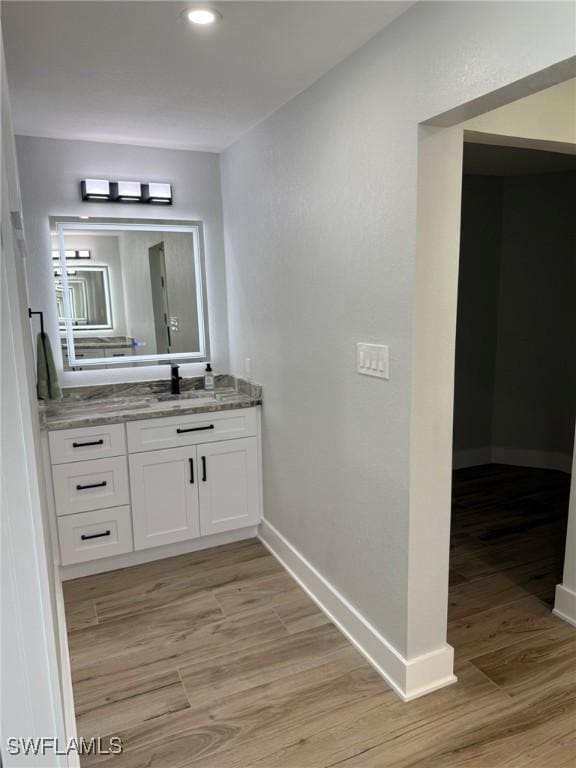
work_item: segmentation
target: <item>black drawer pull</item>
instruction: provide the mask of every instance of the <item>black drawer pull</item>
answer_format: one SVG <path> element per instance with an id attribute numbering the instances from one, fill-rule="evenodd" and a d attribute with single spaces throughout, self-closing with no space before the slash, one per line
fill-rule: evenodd
<path id="1" fill-rule="evenodd" d="M 189 459 L 190 471 L 190 484 L 194 484 L 194 463 L 192 458 Z"/>
<path id="2" fill-rule="evenodd" d="M 94 488 L 103 487 L 107 485 L 107 481 L 103 481 L 101 482 L 92 484 L 84 485 L 76 485 L 76 489 L 79 490 L 90 489 Z"/>
<path id="3" fill-rule="evenodd" d="M 201 431 L 212 430 L 216 427 L 212 424 L 208 426 L 197 427 L 193 428 L 177 428 L 176 431 L 179 434 L 184 433 Z"/>
<path id="4" fill-rule="evenodd" d="M 101 445 L 105 444 L 103 439 L 99 439 L 99 440 L 88 442 L 81 443 L 77 442 L 73 442 L 72 445 L 74 448 Z"/>
<path id="5" fill-rule="evenodd" d="M 207 470 L 206 457 L 202 455 L 202 473 L 203 471 L 202 480 L 204 482 L 206 482 L 207 478 Z"/>
<path id="6" fill-rule="evenodd" d="M 92 534 L 88 535 L 84 534 L 81 535 L 81 540 L 88 540 L 103 537 L 109 536 L 111 535 L 111 531 L 110 530 L 106 530 L 106 531 L 102 533 Z"/>

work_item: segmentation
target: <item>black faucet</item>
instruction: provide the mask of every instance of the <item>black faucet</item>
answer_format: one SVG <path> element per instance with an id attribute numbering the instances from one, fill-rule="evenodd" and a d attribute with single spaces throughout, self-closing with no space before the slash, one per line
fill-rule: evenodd
<path id="1" fill-rule="evenodd" d="M 180 366 L 175 364 L 171 364 L 171 394 L 176 395 L 180 395 L 180 382 L 182 378 L 179 374 L 179 370 Z"/>

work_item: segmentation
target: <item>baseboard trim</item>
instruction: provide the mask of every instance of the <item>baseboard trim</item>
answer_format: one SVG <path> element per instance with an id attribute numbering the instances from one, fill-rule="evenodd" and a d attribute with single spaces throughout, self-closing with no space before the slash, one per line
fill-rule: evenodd
<path id="1" fill-rule="evenodd" d="M 576 627 L 576 592 L 562 584 L 556 585 L 555 599 L 555 603 L 553 611 L 554 615 L 566 622 Z"/>
<path id="2" fill-rule="evenodd" d="M 453 672 L 453 648 L 447 644 L 436 650 L 409 660 L 403 657 L 353 605 L 304 558 L 272 524 L 265 520 L 260 525 L 260 539 L 264 545 L 319 607 L 384 679 L 403 701 L 409 701 L 456 682 Z"/>
<path id="3" fill-rule="evenodd" d="M 571 474 L 572 464 L 572 457 L 568 454 L 535 450 L 520 449 L 500 446 L 485 446 L 480 448 L 456 451 L 453 456 L 453 469 L 460 469 L 488 464 L 504 464 L 522 467 L 557 470 Z"/>
<path id="4" fill-rule="evenodd" d="M 63 590 L 58 572 L 59 564 L 54 562 L 55 582 L 56 617 L 61 688 L 66 736 L 69 741 L 77 738 L 77 730 L 71 669 L 67 635 L 67 628 Z M 78 753 L 72 752 L 68 756 L 68 768 L 80 768 L 80 761 Z"/>
<path id="5" fill-rule="evenodd" d="M 119 569 L 202 550 L 252 538 L 256 538 L 258 534 L 258 526 L 251 526 L 245 528 L 184 541 L 178 543 L 137 551 L 102 559 L 60 567 L 59 579 L 65 581 L 105 572 Z"/>

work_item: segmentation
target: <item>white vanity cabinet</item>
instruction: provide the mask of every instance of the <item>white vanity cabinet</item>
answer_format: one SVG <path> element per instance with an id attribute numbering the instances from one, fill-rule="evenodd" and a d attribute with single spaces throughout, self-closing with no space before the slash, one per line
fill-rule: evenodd
<path id="1" fill-rule="evenodd" d="M 204 546 L 215 546 L 215 535 L 256 526 L 261 518 L 262 499 L 261 486 L 259 414 L 256 407 L 233 410 L 162 417 L 119 424 L 62 430 L 49 432 L 51 470 L 62 564 L 67 565 L 134 552 L 148 551 L 153 560 L 155 548 L 196 540 L 200 549 L 202 537 L 210 537 Z"/>
<path id="2" fill-rule="evenodd" d="M 246 526 L 255 525 L 259 522 L 259 496 L 258 449 L 256 437 L 216 442 L 198 446 L 197 450 L 199 461 L 200 476 L 198 485 L 200 505 L 200 527 L 202 536 L 227 531 Z"/>
<path id="3" fill-rule="evenodd" d="M 130 455 L 129 460 L 135 550 L 143 549 L 199 537 L 200 533 L 196 451 L 195 447 L 146 452 Z"/>

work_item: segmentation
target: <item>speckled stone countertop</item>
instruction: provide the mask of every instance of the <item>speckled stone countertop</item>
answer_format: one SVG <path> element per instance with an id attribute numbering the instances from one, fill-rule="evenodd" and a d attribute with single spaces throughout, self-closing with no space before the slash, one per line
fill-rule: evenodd
<path id="1" fill-rule="evenodd" d="M 203 377 L 188 378 L 181 380 L 181 395 L 170 395 L 170 380 L 69 388 L 64 390 L 62 400 L 39 402 L 41 427 L 48 430 L 58 430 L 101 425 L 146 419 L 253 407 L 262 403 L 262 386 L 231 376 L 216 376 L 215 390 L 210 392 L 203 390 Z"/>
<path id="2" fill-rule="evenodd" d="M 84 337 L 76 336 L 74 339 L 74 347 L 78 349 L 111 348 L 120 348 L 131 347 L 133 339 L 127 336 L 116 336 Z"/>

